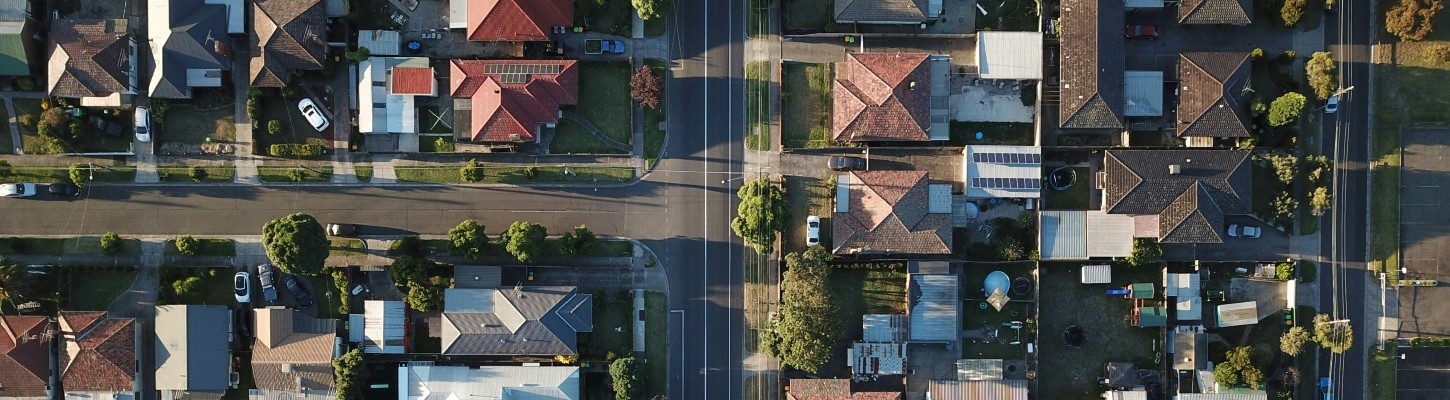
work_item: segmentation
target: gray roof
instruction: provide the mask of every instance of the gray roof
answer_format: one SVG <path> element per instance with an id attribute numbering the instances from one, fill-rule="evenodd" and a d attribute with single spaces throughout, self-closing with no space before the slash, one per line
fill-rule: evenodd
<path id="1" fill-rule="evenodd" d="M 405 364 L 398 367 L 398 400 L 439 400 L 478 397 L 485 399 L 524 400 L 578 400 L 582 398 L 580 394 L 580 371 L 578 367 L 546 366 L 442 366 L 425 364 Z"/>
<path id="2" fill-rule="evenodd" d="M 909 310 L 909 338 L 911 342 L 946 343 L 958 340 L 959 325 L 958 320 L 958 280 L 956 275 L 942 274 L 911 274 L 907 290 Z"/>
<path id="3" fill-rule="evenodd" d="M 0 75 L 28 75 L 30 71 L 29 64 L 33 61 L 32 50 L 34 46 L 34 40 L 26 26 L 36 24 L 29 18 L 30 10 L 30 2 L 26 0 L 0 0 Z"/>
<path id="4" fill-rule="evenodd" d="M 1178 135 L 1182 137 L 1249 137 L 1246 92 L 1250 77 L 1249 57 L 1247 53 L 1216 52 L 1180 53 L 1179 73 L 1181 88 L 1177 129 Z"/>
<path id="5" fill-rule="evenodd" d="M 227 307 L 216 305 L 172 305 L 156 307 L 156 332 L 155 361 L 157 365 L 156 374 L 156 389 L 161 390 L 179 390 L 209 392 L 224 392 L 228 387 L 228 378 L 230 359 L 229 343 L 224 328 L 231 325 L 231 312 Z"/>
<path id="6" fill-rule="evenodd" d="M 188 70 L 224 70 L 229 69 L 231 52 L 227 30 L 227 7 L 220 4 L 204 4 L 204 0 L 167 0 L 150 2 L 148 31 L 153 47 L 153 68 L 149 91 L 150 97 L 169 98 L 191 98 L 191 88 L 188 82 Z"/>
<path id="7" fill-rule="evenodd" d="M 455 287 L 460 288 L 486 288 L 491 289 L 501 286 L 501 267 L 495 266 L 456 266 L 454 270 L 454 275 Z"/>
<path id="8" fill-rule="evenodd" d="M 445 308 L 443 314 L 442 346 L 445 354 L 496 355 L 556 355 L 577 353 L 577 332 L 592 332 L 592 295 L 578 293 L 574 287 L 560 286 L 522 286 L 515 288 L 476 289 L 449 289 L 445 291 Z"/>
<path id="9" fill-rule="evenodd" d="M 320 0 L 259 0 L 253 2 L 252 25 L 251 37 L 253 54 L 250 64 L 250 86 L 269 87 L 285 87 L 294 70 L 312 70 L 321 69 L 326 56 L 327 47 L 326 42 L 327 28 L 323 5 Z"/>
<path id="10" fill-rule="evenodd" d="M 1104 158 L 1104 169 L 1106 176 L 1104 195 L 1105 209 L 1112 214 L 1146 215 L 1159 214 L 1159 241 L 1166 243 L 1221 243 L 1220 233 L 1224 216 L 1249 214 L 1252 182 L 1251 164 L 1246 162 L 1250 154 L 1247 150 L 1108 150 Z M 1172 165 L 1179 165 L 1179 174 L 1169 173 Z"/>
<path id="11" fill-rule="evenodd" d="M 926 8 L 922 2 L 910 0 L 836 0 L 834 3 L 836 23 L 918 23 L 927 21 Z"/>
<path id="12" fill-rule="evenodd" d="M 1123 81 L 1124 55 L 1124 6 L 1122 2 L 1089 0 L 1067 0 L 1062 3 L 1061 61 L 1060 126 L 1064 128 L 1109 129 L 1121 129 L 1124 103 Z"/>
<path id="13" fill-rule="evenodd" d="M 1178 14 L 1178 21 L 1183 24 L 1219 24 L 1246 25 L 1251 23 L 1252 0 L 1185 0 L 1179 5 Z"/>

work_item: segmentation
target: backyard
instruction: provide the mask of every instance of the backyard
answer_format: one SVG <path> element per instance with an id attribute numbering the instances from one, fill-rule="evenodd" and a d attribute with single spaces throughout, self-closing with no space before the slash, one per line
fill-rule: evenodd
<path id="1" fill-rule="evenodd" d="M 1075 178 L 1073 184 L 1065 190 L 1057 190 L 1049 185 L 1044 185 L 1043 192 L 1043 208 L 1054 210 L 1085 210 L 1089 208 L 1090 199 L 1091 173 L 1089 167 L 1072 167 L 1067 169 L 1074 172 Z M 1050 179 L 1050 174 L 1056 169 L 1049 169 L 1043 168 L 1044 178 Z"/>
<path id="2" fill-rule="evenodd" d="M 979 144 L 988 145 L 1021 145 L 1032 146 L 1036 141 L 1033 123 L 987 122 L 950 121 L 950 134 L 949 145 L 958 146 Z M 982 133 L 982 139 L 978 140 L 975 136 L 978 132 Z"/>
<path id="3" fill-rule="evenodd" d="M 821 216 L 820 238 L 821 244 L 829 249 L 832 244 L 832 231 L 831 224 L 832 216 L 833 188 L 832 181 L 812 177 L 798 176 L 785 176 L 784 187 L 791 215 L 782 236 L 782 248 L 784 253 L 802 252 L 806 250 L 806 219 L 812 215 Z"/>
<path id="4" fill-rule="evenodd" d="M 314 308 L 315 306 L 317 311 L 316 318 L 341 318 L 344 316 L 337 312 L 341 300 L 338 295 L 334 284 L 332 275 L 325 272 L 320 275 L 304 277 L 311 285 L 310 292 L 315 301 Z"/>
<path id="5" fill-rule="evenodd" d="M 850 341 L 862 336 L 862 316 L 866 314 L 905 314 L 907 305 L 905 295 L 907 275 L 904 268 L 837 268 L 831 269 L 830 282 L 833 298 L 840 311 L 840 322 L 849 328 L 843 338 Z"/>
<path id="6" fill-rule="evenodd" d="M 1011 299 L 1000 311 L 985 303 L 988 294 L 984 293 L 984 280 L 991 272 L 1000 271 L 1008 275 L 1009 279 L 1026 278 L 1033 281 L 1035 274 L 1033 264 L 1028 262 L 1010 263 L 968 263 L 964 266 L 961 277 L 963 305 L 961 312 L 961 322 L 963 330 L 974 330 L 980 335 L 964 338 L 962 353 L 964 358 L 983 358 L 1022 359 L 1025 355 L 1025 345 L 1010 343 L 1014 341 L 1027 342 L 1031 338 L 1018 338 L 1018 332 L 1003 325 L 1014 321 L 1025 323 L 1033 319 L 1036 311 L 1034 303 L 1035 295 L 1030 287 L 1024 294 L 1008 293 Z M 995 330 L 996 339 L 980 334 Z M 1031 332 L 1022 331 L 1021 335 L 1026 336 Z"/>
<path id="7" fill-rule="evenodd" d="M 977 17 L 976 26 L 984 30 L 1017 31 L 1037 31 L 1038 14 L 1037 9 L 1038 5 L 1035 1 L 1025 0 L 999 0 L 978 2 L 979 6 L 989 11 L 985 16 L 981 12 L 975 13 Z"/>
<path id="8" fill-rule="evenodd" d="M 1114 267 L 1112 284 L 1086 285 L 1080 283 L 1080 265 L 1076 263 L 1045 263 L 1040 267 L 1039 306 L 1040 317 L 1038 334 L 1040 349 L 1039 359 L 1052 361 L 1038 363 L 1035 367 L 1038 376 L 1051 378 L 1039 380 L 1040 393 L 1054 393 L 1058 399 L 1077 400 L 1101 400 L 1101 388 L 1097 381 L 1106 362 L 1132 362 L 1140 366 L 1152 366 L 1154 359 L 1153 341 L 1158 330 L 1132 327 L 1125 321 L 1131 312 L 1132 302 L 1119 296 L 1108 296 L 1103 293 L 1108 288 L 1125 286 L 1134 282 L 1155 282 L 1161 279 L 1161 270 L 1153 268 Z M 1081 348 L 1069 347 L 1062 338 L 1063 331 L 1074 324 L 1086 332 Z"/>
<path id="9" fill-rule="evenodd" d="M 631 70 L 628 63 L 618 62 L 581 62 L 579 66 L 579 103 L 569 109 L 584 118 L 609 137 L 618 142 L 627 144 L 631 142 L 632 132 L 631 122 L 633 103 L 630 97 L 630 84 Z M 621 154 L 626 152 L 610 147 L 586 130 L 584 126 L 569 120 L 561 119 L 557 125 L 554 138 L 549 151 L 557 154 L 580 153 Z M 610 7 L 620 7 L 615 3 Z M 623 6 L 628 9 L 628 2 Z"/>
<path id="10" fill-rule="evenodd" d="M 612 35 L 629 37 L 631 28 L 633 9 L 629 0 L 593 0 L 577 2 L 574 8 L 574 18 L 575 24 L 581 26 L 590 31 L 607 33 Z"/>
<path id="11" fill-rule="evenodd" d="M 784 147 L 793 148 L 815 148 L 826 147 L 831 144 L 830 138 L 832 103 L 832 76 L 830 64 L 795 63 L 782 64 L 782 86 L 781 94 L 782 122 L 782 139 Z"/>
<path id="12" fill-rule="evenodd" d="M 633 323 L 631 317 L 633 306 L 633 296 L 628 290 L 620 289 L 615 291 L 596 290 L 592 291 L 594 308 L 594 331 L 588 334 L 588 346 L 581 346 L 581 360 L 603 361 L 610 354 L 621 356 L 629 355 L 632 350 Z"/>
<path id="13" fill-rule="evenodd" d="M 68 310 L 79 311 L 105 311 L 113 300 L 128 289 L 136 278 L 136 271 L 87 271 L 68 274 L 71 278 L 70 287 L 70 300 Z"/>

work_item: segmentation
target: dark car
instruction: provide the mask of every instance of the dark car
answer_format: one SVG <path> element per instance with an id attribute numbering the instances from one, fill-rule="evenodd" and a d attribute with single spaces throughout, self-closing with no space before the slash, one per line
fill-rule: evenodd
<path id="1" fill-rule="evenodd" d="M 1160 37 L 1160 31 L 1157 26 L 1149 25 L 1127 25 L 1126 30 L 1125 37 L 1129 39 L 1140 39 L 1155 40 Z"/>
<path id="2" fill-rule="evenodd" d="M 329 235 L 341 237 L 353 237 L 357 236 L 360 230 L 359 226 L 355 224 L 335 223 L 330 223 L 327 227 L 327 231 Z"/>
<path id="3" fill-rule="evenodd" d="M 839 156 L 832 156 L 828 162 L 828 167 L 833 170 L 838 171 L 866 170 L 866 163 L 865 159 L 859 157 Z"/>
<path id="4" fill-rule="evenodd" d="M 269 263 L 258 266 L 258 275 L 261 283 L 264 301 L 269 304 L 275 303 L 277 299 L 277 294 L 274 282 L 275 267 Z"/>
<path id="5" fill-rule="evenodd" d="M 232 312 L 235 319 L 234 322 L 237 328 L 237 333 L 243 338 L 251 337 L 252 310 L 249 308 L 243 308 Z"/>
<path id="6" fill-rule="evenodd" d="M 295 277 L 291 275 L 286 275 L 283 279 L 286 287 L 301 308 L 305 309 L 311 307 L 314 303 L 313 299 L 307 291 L 303 288 Z"/>
<path id="7" fill-rule="evenodd" d="M 81 191 L 79 187 L 73 183 L 69 182 L 57 182 L 49 185 L 48 190 L 49 194 L 54 197 L 70 198 L 79 196 Z"/>

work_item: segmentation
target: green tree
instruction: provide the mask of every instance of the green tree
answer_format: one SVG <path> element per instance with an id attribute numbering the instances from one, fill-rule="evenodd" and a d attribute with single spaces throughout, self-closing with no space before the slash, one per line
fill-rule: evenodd
<path id="1" fill-rule="evenodd" d="M 339 295 L 338 299 L 343 299 L 338 302 L 338 314 L 348 314 L 349 308 L 348 304 L 349 290 L 348 292 L 349 281 L 348 270 L 340 268 L 330 268 L 329 271 L 331 275 L 333 284 Z"/>
<path id="2" fill-rule="evenodd" d="M 189 177 L 194 181 L 199 182 L 204 180 L 208 178 L 209 174 L 205 168 L 201 166 L 193 166 L 189 172 Z"/>
<path id="3" fill-rule="evenodd" d="M 470 219 L 462 222 L 448 231 L 454 254 L 462 254 L 471 260 L 475 260 L 481 255 L 484 248 L 487 244 L 488 240 L 484 232 L 484 226 L 479 224 L 477 221 Z"/>
<path id="4" fill-rule="evenodd" d="M 337 400 L 359 400 L 364 398 L 363 392 L 367 385 L 366 379 L 367 371 L 363 353 L 360 349 L 353 348 L 341 357 L 333 360 Z"/>
<path id="5" fill-rule="evenodd" d="M 435 140 L 434 144 L 434 148 L 435 152 L 453 152 L 455 148 L 453 142 L 447 138 L 443 137 L 440 137 Z"/>
<path id="6" fill-rule="evenodd" d="M 395 285 L 401 287 L 406 287 L 413 283 L 423 282 L 426 277 L 426 270 L 433 266 L 433 262 L 425 258 L 408 255 L 396 257 L 388 269 L 389 275 Z"/>
<path id="7" fill-rule="evenodd" d="M 740 199 L 737 216 L 730 225 L 735 234 L 754 247 L 756 253 L 769 254 L 773 248 L 777 236 L 784 228 L 789 218 L 789 207 L 780 188 L 773 184 L 766 178 L 752 180 L 741 186 L 737 192 Z"/>
<path id="8" fill-rule="evenodd" d="M 1319 186 L 1311 193 L 1310 204 L 1312 208 L 1311 213 L 1315 216 L 1322 216 L 1332 207 L 1331 196 L 1325 186 Z"/>
<path id="9" fill-rule="evenodd" d="M 197 239 L 190 235 L 183 235 L 176 238 L 173 243 L 178 253 L 184 255 L 196 255 L 200 247 Z"/>
<path id="10" fill-rule="evenodd" d="M 282 124 L 280 120 L 273 119 L 275 120 L 268 121 L 267 126 L 268 133 L 275 135 L 282 133 Z"/>
<path id="11" fill-rule="evenodd" d="M 1301 354 L 1305 345 L 1310 341 L 1310 335 L 1303 327 L 1295 326 L 1290 328 L 1281 336 L 1279 349 L 1290 356 L 1296 357 Z"/>
<path id="12" fill-rule="evenodd" d="M 198 289 L 201 285 L 201 278 L 197 276 L 190 276 L 172 282 L 172 290 L 176 299 L 181 303 L 181 300 L 192 296 L 194 291 Z"/>
<path id="13" fill-rule="evenodd" d="M 630 0 L 641 19 L 649 20 L 663 18 L 665 13 L 669 11 L 672 6 L 673 0 Z"/>
<path id="14" fill-rule="evenodd" d="M 792 253 L 786 256 L 787 267 L 781 282 L 782 297 L 780 307 L 780 318 L 775 328 L 778 338 L 777 351 L 782 363 L 806 372 L 815 373 L 833 357 L 832 349 L 844 334 L 845 326 L 840 319 L 837 306 L 830 287 L 831 268 L 827 263 L 831 256 L 823 247 L 815 246 L 803 253 Z"/>
<path id="15" fill-rule="evenodd" d="M 100 248 L 103 254 L 108 255 L 114 255 L 119 253 L 122 249 L 122 244 L 121 237 L 114 232 L 107 232 L 100 237 Z"/>
<path id="16" fill-rule="evenodd" d="M 1298 160 L 1294 155 L 1286 153 L 1280 153 L 1267 156 L 1274 168 L 1277 177 L 1283 184 L 1292 184 L 1294 178 L 1298 170 Z"/>
<path id="17" fill-rule="evenodd" d="M 1225 361 L 1214 366 L 1213 375 L 1218 384 L 1230 387 L 1245 387 L 1251 389 L 1259 389 L 1264 381 L 1264 376 L 1261 370 L 1253 364 L 1254 351 L 1252 347 L 1236 347 L 1228 352 Z"/>
<path id="18" fill-rule="evenodd" d="M 1314 342 L 1318 343 L 1321 347 L 1325 348 L 1337 354 L 1342 354 L 1353 346 L 1353 334 L 1352 327 L 1346 322 L 1341 322 L 1331 321 L 1330 316 L 1326 314 L 1318 314 L 1313 318 L 1314 336 Z"/>
<path id="19" fill-rule="evenodd" d="M 1416 41 L 1423 40 L 1433 30 L 1433 22 L 1438 12 L 1444 8 L 1443 0 L 1400 0 L 1386 11 L 1386 22 L 1385 26 L 1387 31 L 1405 41 Z"/>
<path id="20" fill-rule="evenodd" d="M 360 63 L 362 61 L 367 60 L 370 56 L 370 49 L 363 47 L 359 47 L 358 49 L 346 52 L 345 56 L 348 62 L 354 64 Z"/>
<path id="21" fill-rule="evenodd" d="M 307 276 L 315 276 L 321 272 L 329 251 L 330 245 L 323 227 L 316 219 L 306 213 L 296 213 L 268 222 L 264 225 L 262 241 L 269 259 L 281 270 L 288 273 Z"/>
<path id="22" fill-rule="evenodd" d="M 1307 99 L 1301 94 L 1294 92 L 1289 92 L 1274 100 L 1270 105 L 1269 118 L 1270 125 L 1276 127 L 1287 125 L 1298 119 L 1307 104 Z"/>
<path id="23" fill-rule="evenodd" d="M 522 263 L 529 264 L 536 263 L 543 254 L 547 231 L 543 226 L 529 222 L 515 221 L 503 234 L 501 239 L 505 245 L 507 251 Z"/>
<path id="24" fill-rule="evenodd" d="M 615 400 L 634 400 L 639 396 L 641 388 L 639 381 L 640 367 L 634 357 L 625 357 L 614 360 L 610 365 L 609 371 L 612 382 L 615 395 Z"/>
<path id="25" fill-rule="evenodd" d="M 1302 18 L 1307 2 L 1306 0 L 1284 0 L 1281 7 L 1280 12 L 1281 19 L 1285 26 L 1292 27 L 1296 25 Z"/>
<path id="26" fill-rule="evenodd" d="M 1319 100 L 1327 100 L 1330 96 L 1338 87 L 1337 65 L 1331 53 L 1327 52 L 1314 52 L 1306 64 L 1306 74 L 1310 87 L 1314 89 L 1316 96 Z"/>
<path id="27" fill-rule="evenodd" d="M 397 240 L 392 241 L 389 246 L 389 255 L 394 256 L 403 256 L 405 255 L 417 257 L 422 257 L 425 255 L 423 245 L 420 239 L 416 236 L 405 236 Z"/>
<path id="28" fill-rule="evenodd" d="M 1134 266 L 1155 265 L 1162 260 L 1163 251 L 1161 245 L 1156 239 L 1146 238 L 1139 238 L 1134 240 L 1132 250 L 1127 260 L 1130 266 Z"/>
<path id="29" fill-rule="evenodd" d="M 580 225 L 570 232 L 566 232 L 559 240 L 561 250 L 565 253 L 569 255 L 581 256 L 589 254 L 597 240 L 597 236 L 584 225 Z"/>
<path id="30" fill-rule="evenodd" d="M 1288 220 L 1292 219 L 1299 205 L 1298 201 L 1292 197 L 1289 193 L 1281 193 L 1270 203 L 1273 210 L 1273 216 L 1277 219 L 1284 220 Z"/>
<path id="31" fill-rule="evenodd" d="M 1275 270 L 1276 277 L 1281 280 L 1288 280 L 1294 278 L 1295 268 L 1295 264 L 1291 262 L 1281 262 L 1276 265 Z"/>
<path id="32" fill-rule="evenodd" d="M 462 181 L 467 182 L 479 182 L 483 180 L 485 173 L 484 168 L 478 163 L 476 159 L 469 159 L 463 167 L 460 168 L 460 176 Z"/>
<path id="33" fill-rule="evenodd" d="M 408 284 L 408 292 L 405 300 L 410 307 L 418 311 L 429 311 L 437 308 L 443 299 L 443 291 L 436 286 L 427 283 L 413 282 Z"/>
<path id="34" fill-rule="evenodd" d="M 7 303 L 13 306 L 31 293 L 34 278 L 29 271 L 16 260 L 0 258 L 0 303 Z"/>
<path id="35" fill-rule="evenodd" d="M 82 188 L 86 187 L 90 182 L 89 178 L 91 173 L 89 164 L 79 163 L 75 163 L 70 166 L 69 171 L 69 177 L 71 181 L 79 187 Z"/>
<path id="36" fill-rule="evenodd" d="M 1017 261 L 1026 258 L 1026 250 L 1022 243 L 1014 237 L 1003 235 L 992 238 L 995 243 L 999 257 L 1003 260 L 1008 261 Z"/>

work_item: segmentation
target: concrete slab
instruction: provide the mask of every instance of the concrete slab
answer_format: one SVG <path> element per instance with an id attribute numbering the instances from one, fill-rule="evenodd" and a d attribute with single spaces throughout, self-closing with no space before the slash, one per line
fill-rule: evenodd
<path id="1" fill-rule="evenodd" d="M 1015 84 L 1009 83 L 999 87 L 991 82 L 982 82 L 982 85 L 971 85 L 961 86 L 958 93 L 950 95 L 950 108 L 952 112 L 952 119 L 958 121 L 987 122 L 1021 122 L 1028 123 L 1033 122 L 1035 111 L 1032 107 L 1023 105 L 1021 101 L 1020 91 L 1014 90 Z"/>
<path id="2" fill-rule="evenodd" d="M 1402 278 L 1450 281 L 1450 267 L 1443 265 L 1450 257 L 1450 212 L 1444 212 L 1444 192 L 1450 189 L 1450 129 L 1410 129 L 1403 137 L 1400 208 L 1403 215 L 1413 215 L 1413 218 L 1402 218 L 1400 224 L 1401 265 L 1409 271 Z M 1444 304 L 1450 303 L 1450 287 L 1405 287 L 1397 289 L 1399 304 L 1399 320 L 1398 329 L 1400 336 L 1450 336 L 1450 315 L 1443 312 Z"/>

